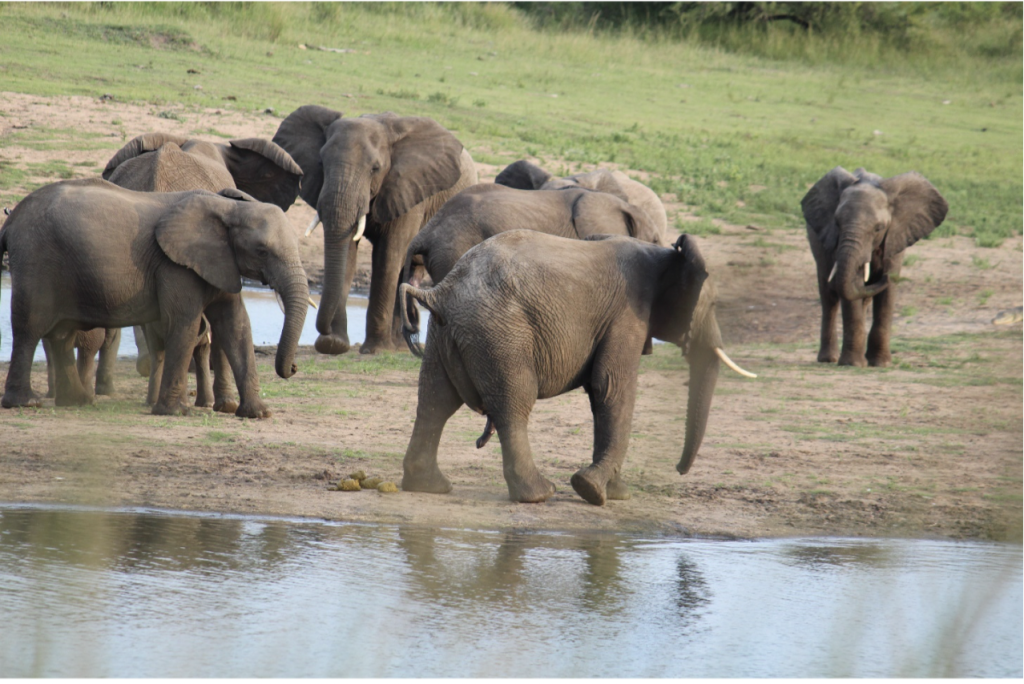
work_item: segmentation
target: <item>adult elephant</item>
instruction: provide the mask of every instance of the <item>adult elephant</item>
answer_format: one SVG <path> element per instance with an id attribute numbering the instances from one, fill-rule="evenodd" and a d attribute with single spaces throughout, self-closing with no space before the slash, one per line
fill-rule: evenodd
<path id="1" fill-rule="evenodd" d="M 343 118 L 341 112 L 317 105 L 306 105 L 287 116 L 272 139 L 288 151 L 303 169 L 300 196 L 315 209 L 324 226 L 324 285 L 316 322 L 319 335 L 314 347 L 323 354 L 341 354 L 350 350 L 345 305 L 356 268 L 359 242 L 363 235 L 373 244 L 372 269 L 365 339 L 359 351 L 367 354 L 401 345 L 401 326 L 395 314 L 395 294 L 406 249 L 414 236 L 448 199 L 478 180 L 473 160 L 454 135 L 429 118 L 398 116 L 392 113 L 366 115 L 356 118 Z"/>
<path id="2" fill-rule="evenodd" d="M 683 234 L 671 249 L 623 237 L 571 240 L 522 229 L 497 235 L 469 251 L 444 280 L 430 291 L 402 285 L 402 293 L 418 300 L 431 311 L 430 328 L 420 375 L 416 420 L 404 461 L 403 490 L 448 493 L 452 486 L 437 466 L 437 449 L 445 422 L 463 403 L 492 420 L 501 442 L 503 469 L 511 500 L 521 502 L 543 502 L 555 492 L 553 484 L 540 475 L 533 462 L 526 429 L 534 402 L 583 387 L 590 397 L 595 432 L 592 464 L 576 472 L 570 482 L 577 493 L 592 505 L 629 497 L 621 472 L 629 439 L 640 357 L 646 339 L 651 336 L 683 346 L 691 368 L 685 444 L 677 469 L 682 475 L 689 471 L 702 440 L 717 379 L 719 359 L 726 360 L 714 311 L 715 295 L 695 242 Z"/>
<path id="3" fill-rule="evenodd" d="M 590 172 L 559 178 L 525 160 L 520 160 L 511 164 L 501 171 L 494 180 L 497 184 L 524 190 L 555 189 L 566 187 L 581 187 L 614 194 L 636 206 L 644 210 L 664 237 L 666 244 L 670 242 L 666 210 L 657 194 L 648 187 L 617 170 L 600 169 Z"/>
<path id="4" fill-rule="evenodd" d="M 280 207 L 259 202 L 239 191 L 167 193 L 136 193 L 99 179 L 61 181 L 36 190 L 18 204 L 0 232 L 0 256 L 9 252 L 12 283 L 13 352 L 0 406 L 40 406 L 40 397 L 31 389 L 31 361 L 36 346 L 45 336 L 55 349 L 56 405 L 76 405 L 93 399 L 74 370 L 73 345 L 75 331 L 159 322 L 167 354 L 154 414 L 187 413 L 187 369 L 204 313 L 230 364 L 241 400 L 235 414 L 241 417 L 265 417 L 271 414 L 259 397 L 259 385 L 249 322 L 240 295 L 242 276 L 268 282 L 286 301 L 285 320 L 276 357 L 276 373 L 285 379 L 295 373 L 294 357 L 308 302 L 308 288 L 295 237 Z"/>
<path id="5" fill-rule="evenodd" d="M 138 136 L 130 141 L 109 160 L 102 174 L 103 178 L 130 190 L 150 192 L 177 192 L 193 190 L 219 191 L 236 187 L 260 201 L 275 204 L 285 212 L 297 198 L 302 170 L 283 148 L 268 140 L 260 138 L 234 139 L 224 145 L 160 132 L 153 132 Z M 209 349 L 197 344 L 195 359 L 207 358 L 213 361 L 215 385 L 211 387 L 209 375 L 205 368 L 197 372 L 197 391 L 196 406 L 210 406 L 218 411 L 230 413 L 237 409 L 238 403 L 231 394 L 231 382 L 227 360 L 216 341 L 211 341 Z M 149 349 L 154 347 L 162 349 L 163 343 L 155 326 L 151 325 L 144 329 L 136 325 L 134 333 L 138 347 L 137 370 L 151 377 L 147 403 L 152 404 L 158 392 L 157 384 L 161 372 L 160 363 L 151 364 Z M 103 369 L 105 356 L 116 356 L 118 339 L 100 349 L 100 365 Z M 105 380 L 105 375 L 101 373 L 97 384 Z"/>
<path id="6" fill-rule="evenodd" d="M 888 366 L 891 360 L 890 338 L 897 283 L 905 249 L 928 235 L 943 222 L 948 210 L 948 203 L 929 181 L 914 171 L 884 179 L 859 167 L 853 174 L 837 166 L 820 179 L 803 198 L 801 204 L 807 227 L 807 235 L 816 263 L 822 318 L 818 361 L 857 366 Z M 838 350 L 835 329 L 837 311 L 842 310 L 843 332 L 842 350 Z M 873 301 L 873 320 L 870 333 L 866 333 L 866 307 Z"/>
<path id="7" fill-rule="evenodd" d="M 525 191 L 494 184 L 481 184 L 466 189 L 450 200 L 428 223 L 412 241 L 406 253 L 402 281 L 418 285 L 421 280 L 420 268 L 424 268 L 435 284 L 440 282 L 470 248 L 499 233 L 524 228 L 562 237 L 580 239 L 599 234 L 624 235 L 663 246 L 662 234 L 644 211 L 611 194 L 577 187 L 568 187 L 558 190 Z M 415 339 L 419 329 L 419 317 L 414 301 L 406 302 L 408 318 L 404 331 L 409 348 L 419 357 L 423 351 Z"/>

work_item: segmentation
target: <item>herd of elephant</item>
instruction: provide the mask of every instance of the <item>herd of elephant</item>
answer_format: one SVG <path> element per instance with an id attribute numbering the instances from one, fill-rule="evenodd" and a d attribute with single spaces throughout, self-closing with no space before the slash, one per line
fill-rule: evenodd
<path id="1" fill-rule="evenodd" d="M 512 163 L 492 183 L 480 183 L 470 154 L 451 132 L 429 118 L 376 114 L 348 118 L 327 107 L 307 104 L 283 119 L 272 141 L 253 138 L 217 144 L 160 133 L 141 134 L 114 155 L 99 178 L 56 182 L 32 192 L 11 211 L 0 233 L 0 260 L 7 252 L 11 271 L 13 351 L 2 399 L 3 408 L 42 405 L 30 382 L 32 357 L 41 339 L 46 350 L 51 391 L 58 406 L 83 404 L 113 390 L 112 372 L 121 326 L 140 326 L 140 371 L 150 375 L 148 398 L 154 414 L 188 413 L 188 367 L 193 361 L 197 376 L 196 405 L 249 418 L 270 416 L 261 398 L 249 320 L 241 297 L 242 277 L 268 284 L 279 294 L 286 314 L 274 366 L 281 379 L 294 375 L 297 344 L 310 300 L 297 242 L 284 214 L 299 195 L 318 212 L 306 235 L 323 223 L 324 271 L 315 349 L 326 355 L 350 350 L 345 309 L 362 238 L 374 245 L 364 354 L 405 347 L 422 357 L 416 418 L 404 463 L 403 490 L 442 493 L 452 488 L 436 462 L 441 433 L 448 419 L 464 404 L 487 418 L 479 447 L 497 431 L 510 499 L 521 502 L 544 502 L 555 490 L 534 465 L 526 429 L 534 402 L 582 387 L 589 397 L 594 419 L 593 463 L 572 475 L 571 485 L 593 505 L 630 497 L 620 474 L 629 438 L 641 355 L 651 353 L 653 337 L 681 346 L 690 366 L 685 441 L 677 471 L 687 473 L 702 442 L 721 362 L 750 377 L 725 355 L 715 313 L 715 288 L 693 237 L 670 238 L 665 209 L 653 190 L 617 171 L 600 170 L 559 179 L 525 160 Z M 913 172 L 887 178 L 836 167 L 816 183 L 801 201 L 823 306 L 819 362 L 886 366 L 895 290 L 904 250 L 943 222 L 948 205 L 928 180 Z M 417 302 L 431 311 L 428 343 L 420 346 Z M 836 340 L 836 313 L 842 308 L 842 349 Z M 866 309 L 874 301 L 874 323 L 866 335 Z"/>

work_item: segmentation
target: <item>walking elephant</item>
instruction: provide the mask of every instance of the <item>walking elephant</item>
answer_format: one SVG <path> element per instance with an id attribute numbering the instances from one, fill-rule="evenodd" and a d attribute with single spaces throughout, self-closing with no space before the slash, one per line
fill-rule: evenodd
<path id="1" fill-rule="evenodd" d="M 154 414 L 187 413 L 187 370 L 204 313 L 230 364 L 241 400 L 235 414 L 241 417 L 267 417 L 271 413 L 259 398 L 259 385 L 249 321 L 240 294 L 242 276 L 269 283 L 286 301 L 285 320 L 276 357 L 276 372 L 283 379 L 295 374 L 294 354 L 306 313 L 308 287 L 295 238 L 281 209 L 234 189 L 219 192 L 148 193 L 129 191 L 101 179 L 61 181 L 36 190 L 18 204 L 0 232 L 0 257 L 9 252 L 12 287 L 13 352 L 0 406 L 38 406 L 41 398 L 32 390 L 30 374 L 33 352 L 41 337 L 49 340 L 55 352 L 56 405 L 82 404 L 93 399 L 73 369 L 72 347 L 75 331 L 156 323 L 165 342 L 166 358 Z"/>
<path id="2" fill-rule="evenodd" d="M 928 235 L 943 222 L 948 210 L 948 203 L 929 181 L 914 171 L 884 179 L 861 168 L 852 174 L 841 167 L 834 167 L 807 192 L 801 203 L 806 223 L 808 240 L 815 259 L 822 315 L 818 361 L 857 366 L 888 366 L 891 360 L 890 338 L 897 283 L 905 249 Z M 842 310 L 843 333 L 842 350 L 838 349 L 835 330 L 837 311 Z M 873 320 L 870 333 L 866 333 L 866 308 L 873 300 Z"/>
<path id="3" fill-rule="evenodd" d="M 451 270 L 462 255 L 474 246 L 499 233 L 519 229 L 527 229 L 568 238 L 580 239 L 599 234 L 624 235 L 662 246 L 662 234 L 644 211 L 611 194 L 570 186 L 559 190 L 526 191 L 495 184 L 481 184 L 466 189 L 453 198 L 435 215 L 412 241 L 407 252 L 401 281 L 418 285 L 422 278 L 421 269 L 425 269 L 434 283 L 439 283 Z M 419 316 L 414 301 L 406 302 L 408 318 L 404 331 L 408 345 L 415 355 L 422 355 L 422 350 L 415 338 L 419 331 Z"/>
<path id="4" fill-rule="evenodd" d="M 177 192 L 193 190 L 216 192 L 229 188 L 238 188 L 260 201 L 275 204 L 285 212 L 297 198 L 302 170 L 283 148 L 268 140 L 256 138 L 230 140 L 227 144 L 208 142 L 165 133 L 155 132 L 138 136 L 129 142 L 110 159 L 103 172 L 103 178 L 127 189 L 150 192 Z M 217 341 L 212 340 L 208 349 L 197 347 L 194 357 L 212 360 L 217 385 L 212 390 L 208 370 L 197 371 L 197 406 L 212 406 L 214 410 L 231 413 L 237 409 L 238 403 L 232 395 L 230 369 Z M 158 387 L 152 385 L 159 380 L 160 368 L 150 370 L 149 347 L 163 347 L 156 327 L 148 325 L 145 331 L 137 325 L 134 336 L 138 347 L 137 369 L 150 377 L 148 403 L 154 403 Z M 116 356 L 117 344 L 101 349 L 101 366 L 106 353 Z M 153 341 L 147 345 L 144 335 Z"/>
<path id="5" fill-rule="evenodd" d="M 323 354 L 341 354 L 350 350 L 345 305 L 356 268 L 359 242 L 364 235 L 373 245 L 371 279 L 365 341 L 360 347 L 361 354 L 396 348 L 401 342 L 401 326 L 395 311 L 395 294 L 406 250 L 413 237 L 449 198 L 478 181 L 472 158 L 455 136 L 430 118 L 398 116 L 392 113 L 366 115 L 356 118 L 343 118 L 339 111 L 309 104 L 298 109 L 283 120 L 273 140 L 289 152 L 303 169 L 300 196 L 318 212 L 307 236 L 321 219 L 324 226 L 324 285 L 316 322 L 319 335 L 314 347 Z"/>
<path id="6" fill-rule="evenodd" d="M 667 244 L 673 241 L 669 238 L 667 216 L 664 206 L 656 193 L 645 185 L 616 170 L 600 169 L 594 171 L 561 178 L 556 177 L 524 159 L 511 164 L 501 171 L 494 180 L 496 184 L 525 190 L 556 189 L 567 187 L 581 187 L 614 194 L 645 211 L 651 219 Z"/>
<path id="7" fill-rule="evenodd" d="M 715 295 L 695 242 L 683 234 L 671 249 L 624 237 L 601 237 L 578 241 L 520 229 L 500 234 L 470 250 L 442 282 L 429 291 L 402 285 L 402 301 L 408 294 L 431 310 L 430 328 L 420 373 L 416 419 L 404 461 L 403 490 L 444 493 L 452 487 L 437 465 L 437 449 L 445 422 L 464 403 L 494 424 L 501 443 L 504 476 L 513 502 L 542 502 L 554 494 L 554 485 L 542 476 L 534 465 L 526 430 L 533 403 L 582 386 L 589 396 L 594 417 L 593 463 L 572 475 L 571 485 L 584 500 L 600 506 L 608 499 L 628 499 L 628 489 L 620 475 L 628 445 L 641 352 L 649 335 L 682 346 L 691 366 L 685 443 L 677 471 L 688 473 L 703 438 L 721 360 L 726 360 L 714 311 Z"/>

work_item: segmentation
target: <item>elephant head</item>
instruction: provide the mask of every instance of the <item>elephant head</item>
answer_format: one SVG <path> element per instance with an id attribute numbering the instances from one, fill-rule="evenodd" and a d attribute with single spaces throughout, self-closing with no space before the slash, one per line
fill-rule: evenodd
<path id="1" fill-rule="evenodd" d="M 658 284 L 659 295 L 654 300 L 651 313 L 651 334 L 655 337 L 681 346 L 690 368 L 685 439 L 682 455 L 676 469 L 681 475 L 688 472 L 701 445 L 706 428 L 712 400 L 718 377 L 720 360 L 744 377 L 757 377 L 736 365 L 724 352 L 721 334 L 715 314 L 717 292 L 713 281 L 709 279 L 704 262 L 693 239 L 684 234 L 679 237 L 674 246 L 677 257 L 678 267 L 666 271 L 663 282 Z"/>
<path id="2" fill-rule="evenodd" d="M 896 264 L 903 250 L 929 234 L 945 219 L 949 205 L 934 186 L 918 173 L 910 172 L 884 179 L 859 168 L 853 174 L 837 166 L 816 183 L 803 198 L 801 204 L 809 230 L 814 232 L 833 265 L 829 280 L 837 293 L 845 300 L 861 299 L 876 295 L 889 285 L 889 270 Z"/>
<path id="3" fill-rule="evenodd" d="M 454 186 L 460 180 L 462 145 L 451 133 L 431 119 L 420 117 L 401 117 L 391 113 L 367 115 L 357 118 L 343 118 L 341 112 L 315 105 L 306 105 L 291 113 L 280 125 L 273 139 L 293 156 L 304 172 L 300 193 L 303 199 L 316 209 L 324 227 L 325 260 L 323 293 L 317 319 L 318 339 L 315 347 L 322 353 L 342 353 L 348 349 L 347 331 L 332 325 L 332 321 L 344 321 L 344 283 L 350 243 L 361 238 L 368 221 L 379 227 L 402 216 L 429 197 Z"/>
<path id="4" fill-rule="evenodd" d="M 213 143 L 162 133 L 149 133 L 134 138 L 113 156 L 102 173 L 103 178 L 127 189 L 156 192 L 175 192 L 201 189 L 216 192 L 226 188 L 237 188 L 260 201 L 274 204 L 286 211 L 297 197 L 302 170 L 285 150 L 273 142 L 259 138 L 231 140 L 226 144 Z"/>
<path id="5" fill-rule="evenodd" d="M 660 246 L 668 246 L 663 244 L 661 233 L 656 228 L 646 212 L 625 200 L 604 192 L 579 188 L 575 186 L 565 186 L 563 191 L 580 193 L 572 205 L 572 224 L 581 238 L 599 234 L 622 234 L 624 226 L 627 235 Z"/>
<path id="6" fill-rule="evenodd" d="M 240 293 L 242 286 L 241 277 L 255 279 L 269 285 L 280 294 L 285 304 L 285 318 L 274 367 L 281 378 L 291 377 L 295 371 L 294 359 L 309 300 L 307 280 L 299 255 L 297 241 L 281 209 L 271 204 L 258 202 L 248 194 L 228 188 L 216 194 L 205 192 L 191 193 L 175 204 L 162 216 L 154 229 L 158 245 L 171 260 L 192 270 L 214 287 L 229 293 Z"/>

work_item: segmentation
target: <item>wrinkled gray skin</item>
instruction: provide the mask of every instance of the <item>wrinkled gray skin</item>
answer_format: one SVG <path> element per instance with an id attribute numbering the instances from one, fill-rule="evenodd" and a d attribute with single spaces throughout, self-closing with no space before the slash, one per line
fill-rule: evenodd
<path id="1" fill-rule="evenodd" d="M 451 270 L 462 255 L 472 247 L 497 234 L 515 229 L 527 229 L 568 238 L 581 239 L 598 234 L 623 235 L 664 246 L 663 236 L 644 211 L 611 194 L 571 186 L 560 190 L 527 191 L 491 184 L 479 184 L 463 191 L 449 201 L 428 223 L 412 241 L 407 251 L 402 281 L 418 286 L 424 269 L 434 283 L 439 283 Z M 406 340 L 414 354 L 421 355 L 422 350 L 412 338 L 419 332 L 419 316 L 414 302 L 406 303 L 409 321 Z"/>
<path id="2" fill-rule="evenodd" d="M 213 336 L 219 340 L 235 378 L 241 402 L 234 414 L 243 417 L 267 417 L 271 413 L 259 398 L 259 384 L 248 318 L 239 296 L 242 276 L 268 282 L 285 301 L 285 319 L 276 359 L 276 373 L 285 379 L 295 373 L 294 355 L 307 308 L 308 288 L 296 241 L 283 212 L 277 206 L 259 202 L 239 191 L 171 193 L 144 193 L 129 191 L 99 179 L 56 182 L 35 191 L 18 204 L 0 232 L 0 257 L 9 252 L 12 283 L 13 352 L 1 404 L 4 408 L 41 405 L 30 381 L 32 354 L 40 339 L 46 337 L 54 349 L 55 403 L 62 406 L 86 403 L 94 398 L 74 370 L 73 345 L 76 331 L 158 323 L 167 354 L 154 414 L 187 414 L 187 369 L 205 312 Z"/>
<path id="3" fill-rule="evenodd" d="M 235 187 L 260 201 L 275 204 L 286 212 L 297 197 L 302 170 L 284 149 L 269 140 L 254 138 L 231 140 L 226 144 L 209 142 L 163 133 L 147 133 L 131 140 L 109 160 L 103 172 L 103 178 L 127 189 L 149 192 L 179 192 L 193 190 L 216 192 Z M 226 357 L 213 340 L 211 348 L 195 348 L 194 359 L 207 358 L 207 366 L 197 372 L 197 388 L 196 406 L 211 407 L 220 412 L 233 413 L 239 406 L 233 395 L 230 371 Z M 164 348 L 157 328 L 151 325 L 144 330 L 136 325 L 135 337 L 138 347 L 137 370 L 150 378 L 149 405 L 156 400 L 162 365 L 150 363 L 149 348 Z M 209 360 L 213 361 L 215 386 L 210 386 Z M 116 356 L 117 347 L 112 345 L 112 354 Z M 208 336 L 200 335 L 201 341 L 208 341 Z M 101 350 L 101 365 L 105 357 Z"/>
<path id="4" fill-rule="evenodd" d="M 703 438 L 720 364 L 714 349 L 722 344 L 714 311 L 715 295 L 694 240 L 683 235 L 671 249 L 624 237 L 602 237 L 578 241 L 522 230 L 502 233 L 471 249 L 439 285 L 426 291 L 403 284 L 401 293 L 410 295 L 431 310 L 430 327 L 419 382 L 416 420 L 404 461 L 403 490 L 444 493 L 452 487 L 437 465 L 437 448 L 445 422 L 463 403 L 492 420 L 500 439 L 504 473 L 511 501 L 540 503 L 554 494 L 554 486 L 535 468 L 527 435 L 528 418 L 536 400 L 553 397 L 582 386 L 588 394 L 594 418 L 593 463 L 572 475 L 572 486 L 586 501 L 600 506 L 608 499 L 628 499 L 628 489 L 620 475 L 628 444 L 641 352 L 649 335 L 683 346 L 691 368 L 685 444 L 677 471 L 687 473 Z"/>
<path id="5" fill-rule="evenodd" d="M 316 351 L 326 354 L 341 354 L 350 350 L 345 306 L 356 268 L 359 242 L 354 241 L 360 217 L 365 217 L 365 236 L 372 244 L 372 269 L 365 339 L 360 348 L 361 354 L 402 347 L 401 326 L 395 310 L 395 294 L 407 248 L 413 237 L 450 197 L 478 181 L 474 163 L 459 141 L 448 131 L 431 119 L 420 117 L 401 117 L 389 112 L 345 119 L 339 111 L 310 104 L 291 113 L 281 124 L 273 140 L 289 152 L 304 171 L 300 194 L 304 201 L 316 208 L 323 225 L 325 254 L 323 291 L 317 317 Z"/>
<path id="6" fill-rule="evenodd" d="M 555 177 L 528 161 L 521 160 L 511 164 L 501 171 L 495 179 L 495 183 L 523 190 L 558 189 L 565 187 L 581 187 L 613 194 L 645 211 L 653 222 L 666 244 L 671 242 L 668 231 L 666 210 L 656 193 L 648 187 L 617 170 L 598 169 L 594 171 L 561 178 Z"/>
<path id="7" fill-rule="evenodd" d="M 857 366 L 888 366 L 891 361 L 890 342 L 892 317 L 895 306 L 896 286 L 906 248 L 930 234 L 945 218 L 949 206 L 941 195 L 921 174 L 910 172 L 884 179 L 861 168 L 852 174 L 841 167 L 835 167 L 812 187 L 802 201 L 809 243 L 816 262 L 822 319 L 818 361 Z M 842 349 L 838 345 L 835 331 L 837 314 L 841 307 L 843 330 Z M 870 332 L 866 331 L 867 306 L 873 301 L 873 320 Z M 870 263 L 869 277 L 865 283 L 864 263 Z"/>

